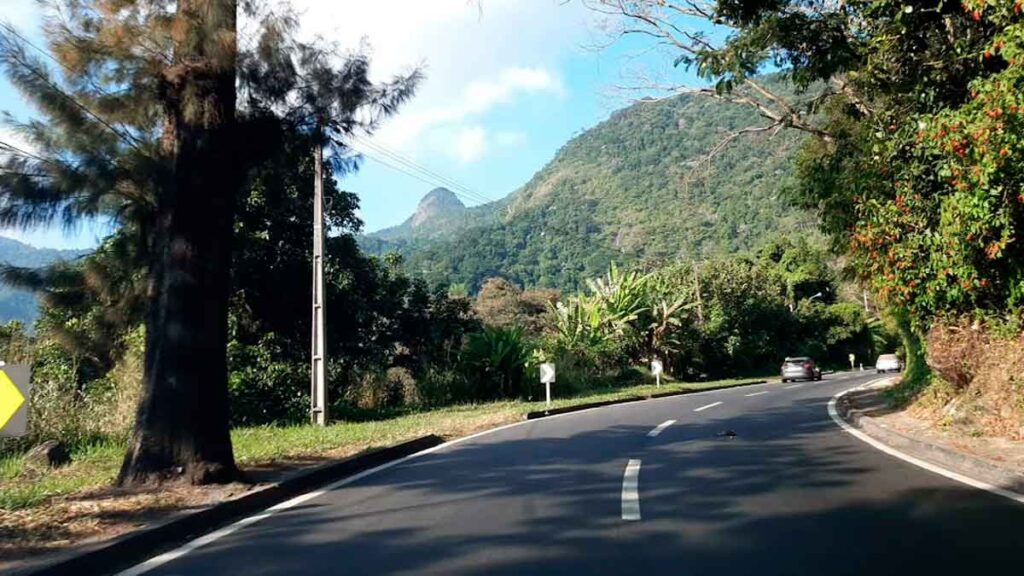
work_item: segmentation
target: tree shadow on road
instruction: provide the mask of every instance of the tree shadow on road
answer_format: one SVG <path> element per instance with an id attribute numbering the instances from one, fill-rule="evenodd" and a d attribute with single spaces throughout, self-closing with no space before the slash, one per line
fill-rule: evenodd
<path id="1" fill-rule="evenodd" d="M 627 424 L 603 426 L 609 419 L 595 412 L 514 428 L 427 455 L 327 494 L 186 556 L 159 573 L 219 573 L 274 574 L 320 571 L 343 574 L 627 574 L 644 573 L 717 574 L 853 574 L 982 573 L 1015 564 L 1024 548 L 1024 507 L 954 483 L 877 452 L 839 430 L 824 414 L 824 404 L 819 400 L 801 400 L 762 411 L 673 425 L 657 438 L 646 438 L 649 427 Z M 640 478 L 642 521 L 628 523 L 620 518 L 622 473 L 628 458 L 642 458 Z M 717 436 L 724 428 L 736 431 L 735 439 Z"/>

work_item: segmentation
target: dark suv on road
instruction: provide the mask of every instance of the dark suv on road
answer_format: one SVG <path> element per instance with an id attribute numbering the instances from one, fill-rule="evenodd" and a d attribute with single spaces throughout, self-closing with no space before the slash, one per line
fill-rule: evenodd
<path id="1" fill-rule="evenodd" d="M 812 359 L 808 357 L 786 357 L 781 368 L 781 378 L 783 383 L 798 380 L 821 380 L 821 371 L 816 365 Z"/>

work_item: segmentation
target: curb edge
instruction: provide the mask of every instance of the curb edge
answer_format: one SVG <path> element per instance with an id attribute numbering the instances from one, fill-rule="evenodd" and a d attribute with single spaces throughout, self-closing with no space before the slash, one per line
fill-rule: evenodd
<path id="1" fill-rule="evenodd" d="M 850 417 L 849 412 L 842 404 L 845 396 L 881 380 L 876 380 L 866 384 L 842 391 L 831 398 L 828 403 L 828 414 L 843 430 L 884 453 L 934 473 L 981 490 L 1024 504 L 1024 494 L 1020 490 L 1024 485 L 1024 477 L 999 469 L 1000 474 L 986 474 L 985 470 L 998 469 L 995 465 L 976 457 L 964 454 L 927 442 L 911 438 L 876 425 L 865 425 L 861 416 Z"/>

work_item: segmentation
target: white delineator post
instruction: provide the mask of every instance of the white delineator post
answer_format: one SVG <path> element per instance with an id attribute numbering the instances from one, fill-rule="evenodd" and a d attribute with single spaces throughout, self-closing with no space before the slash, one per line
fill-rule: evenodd
<path id="1" fill-rule="evenodd" d="M 554 363 L 549 363 L 548 362 L 540 364 L 540 381 L 545 385 L 546 391 L 546 409 L 550 409 L 551 405 L 551 384 L 555 382 L 555 367 Z"/>
<path id="2" fill-rule="evenodd" d="M 318 143 L 314 155 L 315 164 L 314 189 L 313 240 L 312 330 L 311 355 L 311 422 L 316 425 L 325 426 L 327 421 L 327 397 L 325 373 L 326 361 L 324 291 L 324 224 L 323 173 L 323 147 Z"/>
<path id="3" fill-rule="evenodd" d="M 657 359 L 653 359 L 651 363 L 651 373 L 655 376 L 656 380 L 656 387 L 660 387 L 660 376 L 663 371 L 663 365 L 661 361 Z"/>

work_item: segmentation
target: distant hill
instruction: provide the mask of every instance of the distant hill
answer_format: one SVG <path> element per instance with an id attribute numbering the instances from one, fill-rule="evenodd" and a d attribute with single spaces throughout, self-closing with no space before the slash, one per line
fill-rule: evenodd
<path id="1" fill-rule="evenodd" d="M 466 207 L 456 194 L 447 188 L 439 187 L 430 191 L 420 200 L 414 213 L 399 225 L 379 230 L 362 236 L 358 239 L 363 250 L 375 255 L 381 255 L 390 252 L 408 253 L 433 242 L 452 239 L 465 229 L 496 221 L 496 215 L 504 203 L 500 201 L 480 206 Z"/>
<path id="2" fill-rule="evenodd" d="M 430 237 L 442 236 L 450 229 L 457 226 L 466 214 L 467 208 L 457 196 L 447 188 L 440 187 L 432 190 L 421 199 L 413 215 L 400 225 L 378 231 L 372 235 L 385 240 L 410 238 L 419 236 Z"/>
<path id="3" fill-rule="evenodd" d="M 69 260 L 88 253 L 84 250 L 63 250 L 39 248 L 6 237 L 0 236 L 0 263 L 23 267 L 39 267 L 48 265 L 58 260 Z M 5 323 L 11 320 L 17 320 L 30 324 L 35 320 L 38 314 L 38 303 L 34 295 L 29 292 L 10 287 L 0 282 L 0 323 Z"/>
<path id="4" fill-rule="evenodd" d="M 610 118 L 569 141 L 529 182 L 501 202 L 439 217 L 427 215 L 414 227 L 415 215 L 403 225 L 363 237 L 364 248 L 374 253 L 396 250 L 404 255 L 409 269 L 432 280 L 466 284 L 474 291 L 487 277 L 500 275 L 522 285 L 574 289 L 586 278 L 603 272 L 610 263 L 698 258 L 753 249 L 772 235 L 798 232 L 816 234 L 813 215 L 787 206 L 779 194 L 792 180 L 793 160 L 802 140 L 793 130 L 737 137 L 710 160 L 705 155 L 735 130 L 764 124 L 750 108 L 700 96 L 684 95 L 669 99 L 640 102 L 612 114 Z"/>

